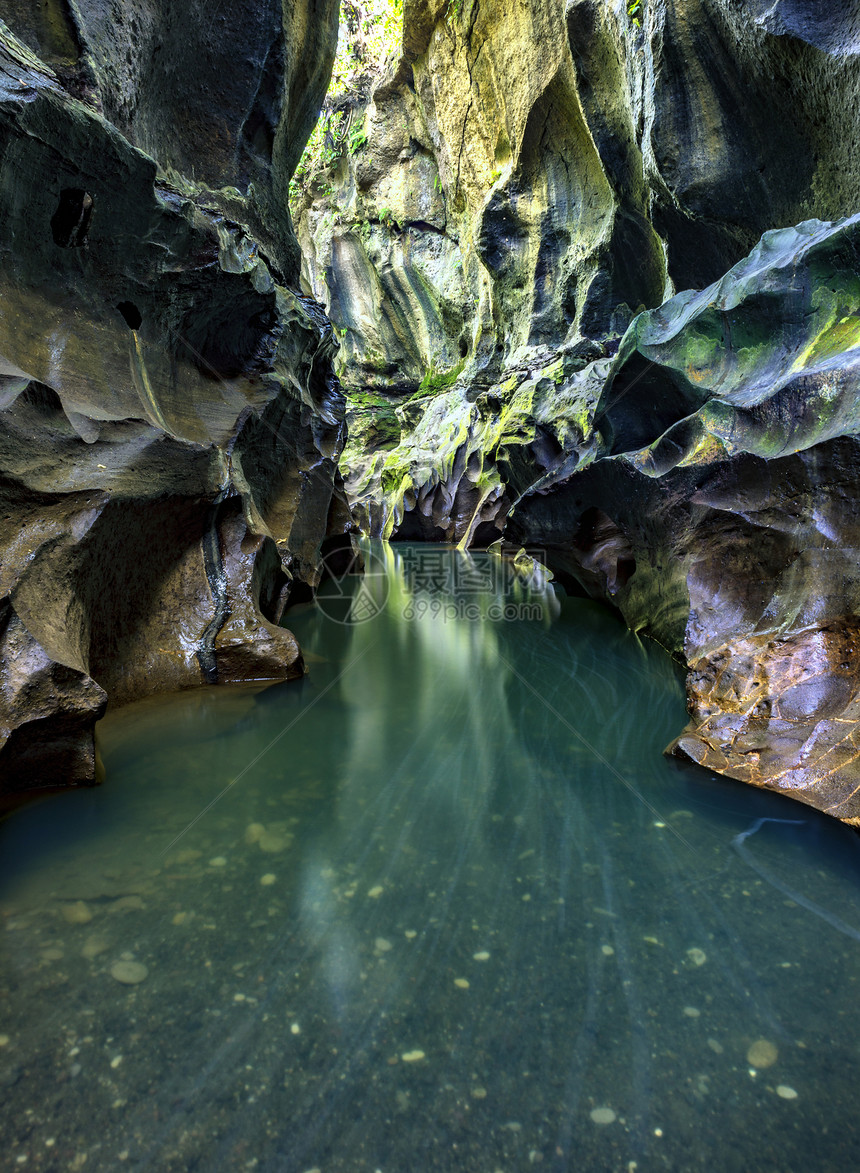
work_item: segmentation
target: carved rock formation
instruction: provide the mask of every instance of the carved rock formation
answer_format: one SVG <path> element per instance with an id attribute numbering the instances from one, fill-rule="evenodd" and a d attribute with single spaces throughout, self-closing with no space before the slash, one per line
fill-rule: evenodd
<path id="1" fill-rule="evenodd" d="M 641 29 L 621 5 L 587 0 L 532 0 L 523 8 L 485 0 L 454 5 L 433 0 L 406 0 L 403 54 L 394 74 L 353 110 L 336 163 L 305 190 L 298 227 L 308 261 L 306 279 L 346 338 L 347 389 L 414 389 L 431 363 L 445 371 L 467 358 L 467 376 L 494 375 L 543 346 L 555 347 L 583 336 L 602 339 L 629 320 L 629 310 L 658 305 L 669 291 L 709 285 L 749 252 L 765 231 L 814 216 L 829 220 L 854 212 L 860 162 L 857 119 L 845 116 L 860 96 L 856 62 L 860 17 L 848 3 L 818 13 L 792 0 L 741 7 L 726 0 L 650 0 Z"/>
<path id="2" fill-rule="evenodd" d="M 0 499 L 0 788 L 4 793 L 94 780 L 93 725 L 107 703 L 207 683 L 288 678 L 304 671 L 298 646 L 278 622 L 292 585 L 316 583 L 321 544 L 346 518 L 332 498 L 343 433 L 343 402 L 330 366 L 336 343 L 321 309 L 286 286 L 297 255 L 285 212 L 272 213 L 327 77 L 336 27 L 336 6 L 326 3 L 315 26 L 291 6 L 285 43 L 280 5 L 233 4 L 221 20 L 242 33 L 238 41 L 194 5 L 78 4 L 73 26 L 63 4 L 37 11 L 13 0 L 10 13 L 32 49 L 0 23 Z M 216 101 L 211 86 L 241 43 L 248 53 Z M 179 171 L 194 172 L 211 187 L 188 181 Z M 184 96 L 176 117 L 176 84 Z"/>
<path id="3" fill-rule="evenodd" d="M 814 221 L 771 233 L 720 281 L 699 293 L 684 293 L 633 321 L 595 404 L 589 444 L 582 446 L 573 476 L 563 466 L 521 497 L 507 523 L 506 538 L 543 547 L 555 572 L 614 602 L 633 629 L 647 632 L 687 660 L 691 723 L 674 750 L 724 774 L 795 796 L 849 821 L 860 821 L 856 642 L 860 611 L 860 447 L 860 216 L 832 225 Z"/>

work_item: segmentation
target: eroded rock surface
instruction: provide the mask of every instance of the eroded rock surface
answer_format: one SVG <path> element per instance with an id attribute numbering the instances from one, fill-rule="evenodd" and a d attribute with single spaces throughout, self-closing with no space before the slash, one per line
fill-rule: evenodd
<path id="1" fill-rule="evenodd" d="M 270 208 L 328 75 L 337 7 L 324 4 L 312 29 L 302 6 L 234 4 L 220 23 L 242 27 L 236 42 L 207 13 L 181 24 L 187 6 L 77 5 L 75 22 L 59 4 L 40 14 L 14 4 L 6 19 L 20 21 L 22 40 L 0 22 L 0 501 L 0 788 L 4 793 L 94 780 L 93 724 L 107 703 L 205 683 L 289 678 L 304 671 L 297 643 L 278 623 L 291 587 L 316 583 L 321 544 L 346 516 L 333 502 L 337 461 L 343 441 L 343 402 L 330 364 L 336 345 L 321 308 L 285 285 L 297 254 L 284 207 L 273 219 Z M 216 105 L 210 87 L 240 43 L 248 53 Z M 176 93 L 159 80 L 165 68 L 189 91 L 176 117 Z M 253 135 L 253 92 L 264 106 Z M 309 45 L 326 47 L 310 62 Z"/>
<path id="2" fill-rule="evenodd" d="M 858 17 L 848 5 L 820 13 L 788 0 L 740 7 L 725 0 L 649 0 L 639 27 L 622 4 L 583 0 L 533 0 L 521 7 L 490 0 L 452 4 L 414 0 L 405 4 L 403 55 L 369 97 L 355 96 L 333 164 L 304 187 L 296 209 L 307 287 L 327 307 L 342 343 L 340 361 L 351 414 L 347 488 L 362 522 L 394 536 L 428 531 L 462 538 L 476 499 L 459 469 L 476 466 L 474 425 L 464 430 L 459 457 L 449 453 L 451 430 L 484 392 L 504 402 L 510 380 L 533 381 L 565 352 L 586 360 L 611 353 L 637 309 L 659 306 L 674 290 L 706 287 L 747 255 L 765 231 L 814 216 L 826 220 L 853 213 L 860 174 L 857 120 L 844 114 L 857 106 Z M 422 410 L 447 421 L 435 463 L 425 442 L 431 422 L 414 432 Z M 390 470 L 408 472 L 407 508 L 387 503 L 405 481 Z M 493 462 L 485 449 L 479 475 Z"/>
<path id="3" fill-rule="evenodd" d="M 699 293 L 684 293 L 636 319 L 627 333 L 596 401 L 590 434 L 573 476 L 562 467 L 522 496 L 507 524 L 508 540 L 543 546 L 555 571 L 616 604 L 631 627 L 652 635 L 688 661 L 691 724 L 675 745 L 676 751 L 728 775 L 790 794 L 850 821 L 860 817 L 860 772 L 853 747 L 857 735 L 856 632 L 860 607 L 860 491 L 857 402 L 860 385 L 860 216 L 833 225 L 814 221 L 766 234 L 757 248 L 716 284 Z"/>
<path id="4" fill-rule="evenodd" d="M 363 531 L 379 537 L 415 538 L 485 546 L 500 538 L 511 503 L 543 474 L 577 466 L 609 359 L 585 362 L 581 354 L 563 353 L 543 367 L 512 370 L 507 378 L 468 398 L 459 387 L 384 408 L 381 401 L 353 395 L 347 405 L 349 440 L 340 463 L 354 515 Z"/>
<path id="5" fill-rule="evenodd" d="M 857 68 L 860 22 L 852 4 L 819 8 L 789 0 L 740 6 L 727 0 L 648 0 L 639 27 L 620 2 L 533 0 L 524 5 L 422 1 L 405 5 L 404 54 L 391 75 L 351 115 L 358 137 L 305 194 L 298 221 L 308 260 L 304 276 L 344 336 L 350 435 L 342 467 L 355 518 L 370 533 L 486 544 L 503 531 L 508 542 L 545 550 L 559 577 L 617 606 L 633 628 L 646 631 L 690 664 L 691 723 L 677 750 L 727 774 L 786 791 L 849 819 L 859 816 L 851 746 L 854 694 L 838 651 L 857 616 L 858 273 L 857 225 L 853 216 L 860 170 Z M 816 668 L 807 682 L 805 648 Z"/>

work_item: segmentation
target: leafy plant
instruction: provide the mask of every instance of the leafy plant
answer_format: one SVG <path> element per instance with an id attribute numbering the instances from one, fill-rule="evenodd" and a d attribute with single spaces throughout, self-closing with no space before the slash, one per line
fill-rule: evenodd
<path id="1" fill-rule="evenodd" d="M 326 169 L 340 157 L 341 149 L 348 125 L 348 113 L 344 111 L 324 111 L 316 124 L 294 175 L 293 182 L 297 184 L 305 184 L 315 174 Z"/>
<path id="2" fill-rule="evenodd" d="M 362 122 L 353 122 L 354 112 L 365 105 L 374 84 L 392 57 L 400 52 L 402 42 L 403 0 L 342 0 L 338 44 L 330 85 L 317 122 L 293 177 L 289 200 L 294 207 L 315 175 L 340 160 L 346 142 L 353 155 L 365 145 L 368 136 Z"/>
<path id="3" fill-rule="evenodd" d="M 449 24 L 453 25 L 457 23 L 463 15 L 466 6 L 467 0 L 450 0 L 447 16 L 448 15 Z"/>
<path id="4" fill-rule="evenodd" d="M 628 0 L 626 10 L 628 16 L 635 25 L 640 26 L 641 24 L 640 17 L 643 0 Z"/>
<path id="5" fill-rule="evenodd" d="M 352 127 L 349 132 L 349 142 L 350 152 L 354 155 L 366 144 L 368 137 L 364 122 L 361 122 Z"/>

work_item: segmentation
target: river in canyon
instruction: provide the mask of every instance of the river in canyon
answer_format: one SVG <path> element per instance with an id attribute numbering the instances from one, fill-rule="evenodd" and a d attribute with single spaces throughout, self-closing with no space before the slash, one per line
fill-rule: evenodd
<path id="1" fill-rule="evenodd" d="M 683 675 L 660 647 L 631 633 L 604 606 L 565 594 L 489 555 L 425 545 L 366 547 L 367 574 L 330 583 L 317 603 L 287 614 L 310 665 L 303 681 L 264 688 L 214 688 L 131 705 L 107 717 L 99 730 L 105 785 L 44 798 L 0 824 L 0 1065 L 2 1169 L 313 1173 L 514 1173 L 522 1171 L 841 1170 L 860 1167 L 854 1096 L 860 1049 L 857 1007 L 860 951 L 860 855 L 856 833 L 808 808 L 665 759 L 661 750 L 685 723 Z"/>

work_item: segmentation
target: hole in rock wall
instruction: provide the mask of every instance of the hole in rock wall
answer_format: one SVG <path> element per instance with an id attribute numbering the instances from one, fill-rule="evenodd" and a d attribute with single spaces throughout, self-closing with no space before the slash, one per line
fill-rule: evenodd
<path id="1" fill-rule="evenodd" d="M 83 189 L 67 188 L 61 191 L 57 209 L 51 221 L 52 238 L 57 246 L 65 248 L 80 248 L 86 245 L 94 208 L 94 198 Z"/>
<path id="2" fill-rule="evenodd" d="M 116 307 L 131 330 L 135 331 L 139 330 L 142 324 L 142 316 L 139 310 L 135 304 L 129 301 L 121 301 Z"/>

